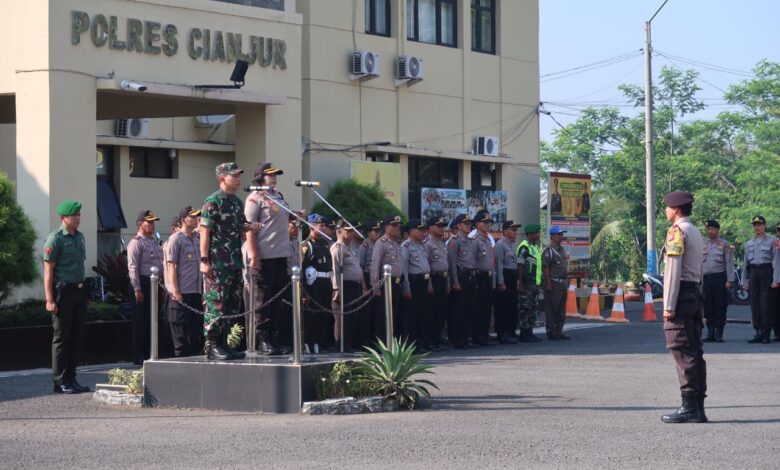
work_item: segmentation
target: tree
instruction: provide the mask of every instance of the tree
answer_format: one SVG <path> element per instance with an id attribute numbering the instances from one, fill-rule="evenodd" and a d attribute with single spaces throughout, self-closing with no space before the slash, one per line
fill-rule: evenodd
<path id="1" fill-rule="evenodd" d="M 25 284 L 34 281 L 38 275 L 34 254 L 35 250 L 36 234 L 31 222 L 17 202 L 16 197 L 15 186 L 4 172 L 0 171 L 0 304 L 7 299 L 13 287 Z"/>
<path id="2" fill-rule="evenodd" d="M 386 198 L 379 187 L 375 185 L 362 184 L 353 179 L 347 179 L 338 181 L 330 187 L 326 199 L 335 207 L 352 223 L 364 222 L 371 218 L 380 220 L 391 214 L 401 215 L 401 211 Z M 321 201 L 313 206 L 312 212 L 332 218 L 336 217 L 336 213 Z"/>

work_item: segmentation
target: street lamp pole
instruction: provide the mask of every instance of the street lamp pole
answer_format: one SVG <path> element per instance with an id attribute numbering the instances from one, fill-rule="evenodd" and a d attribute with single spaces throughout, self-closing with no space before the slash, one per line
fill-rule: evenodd
<path id="1" fill-rule="evenodd" d="M 644 47 L 645 69 L 645 137 L 646 159 L 646 216 L 647 238 L 646 250 L 647 268 L 648 273 L 657 274 L 658 269 L 655 233 L 655 190 L 654 181 L 653 112 L 652 79 L 651 22 L 669 0 L 665 0 L 645 24 L 645 38 Z"/>

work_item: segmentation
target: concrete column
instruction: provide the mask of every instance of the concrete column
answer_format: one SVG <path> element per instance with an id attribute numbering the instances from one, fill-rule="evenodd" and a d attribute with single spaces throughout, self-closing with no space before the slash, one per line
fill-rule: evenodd
<path id="1" fill-rule="evenodd" d="M 267 160 L 266 146 L 267 142 L 266 119 L 266 107 L 259 105 L 237 105 L 235 119 L 235 161 L 245 172 L 242 178 L 242 183 L 246 185 L 250 184 L 253 178 L 255 168 L 258 164 Z"/>
<path id="2" fill-rule="evenodd" d="M 267 160 L 285 172 L 279 181 L 279 188 L 292 208 L 299 209 L 303 207 L 303 195 L 313 196 L 312 203 L 319 201 L 316 195 L 312 195 L 310 190 L 305 190 L 294 186 L 294 181 L 302 179 L 321 180 L 323 175 L 308 173 L 311 177 L 303 178 L 303 149 L 300 123 L 302 118 L 302 100 L 289 97 L 287 101 L 283 106 L 266 106 L 266 129 L 267 137 L 266 147 Z M 318 190 L 323 196 L 327 196 L 326 187 Z M 341 177 L 345 177 L 349 174 L 347 170 Z"/>
<path id="3" fill-rule="evenodd" d="M 92 275 L 91 267 L 96 264 L 97 242 L 96 177 L 96 93 L 95 80 L 90 77 L 72 73 L 43 71 L 16 74 L 16 174 L 18 201 L 32 220 L 40 241 L 35 247 L 41 247 L 46 236 L 60 225 L 59 217 L 56 213 L 56 206 L 65 199 L 80 201 L 83 206 L 80 230 L 85 234 L 87 246 L 86 275 Z M 32 291 L 39 295 L 43 292 L 39 285 Z"/>

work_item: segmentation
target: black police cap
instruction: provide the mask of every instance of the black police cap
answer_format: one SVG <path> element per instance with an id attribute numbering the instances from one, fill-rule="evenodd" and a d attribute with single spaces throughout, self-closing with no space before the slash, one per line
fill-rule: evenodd
<path id="1" fill-rule="evenodd" d="M 692 204 L 694 201 L 693 195 L 691 193 L 683 191 L 675 191 L 668 193 L 665 197 L 664 202 L 667 207 L 675 208 L 683 206 L 688 204 Z"/>

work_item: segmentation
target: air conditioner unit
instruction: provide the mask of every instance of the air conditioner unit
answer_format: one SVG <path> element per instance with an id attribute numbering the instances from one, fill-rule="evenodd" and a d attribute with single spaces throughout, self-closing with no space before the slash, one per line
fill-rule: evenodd
<path id="1" fill-rule="evenodd" d="M 135 118 L 131 119 L 120 119 L 116 120 L 115 135 L 120 137 L 137 138 L 147 138 L 149 133 L 150 120 L 146 118 Z"/>
<path id="2" fill-rule="evenodd" d="M 357 50 L 351 54 L 350 69 L 351 78 L 361 78 L 367 76 L 379 76 L 379 55 L 373 52 Z"/>
<path id="3" fill-rule="evenodd" d="M 499 156 L 499 138 L 490 136 L 478 136 L 480 137 L 475 137 L 474 142 L 473 152 L 477 155 L 492 156 Z"/>
<path id="4" fill-rule="evenodd" d="M 396 78 L 400 80 L 419 80 L 423 79 L 424 75 L 423 59 L 418 57 L 408 55 L 398 56 L 396 63 Z"/>

